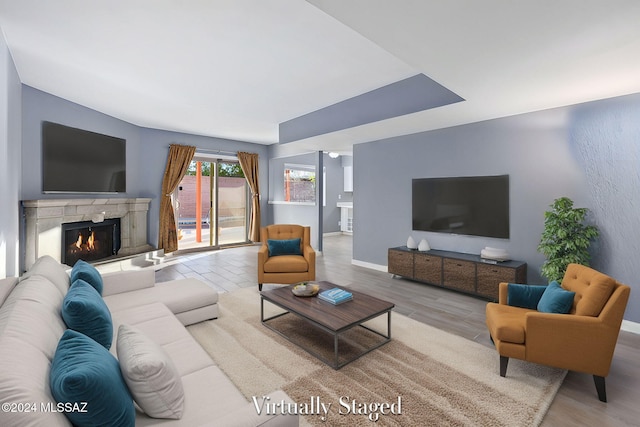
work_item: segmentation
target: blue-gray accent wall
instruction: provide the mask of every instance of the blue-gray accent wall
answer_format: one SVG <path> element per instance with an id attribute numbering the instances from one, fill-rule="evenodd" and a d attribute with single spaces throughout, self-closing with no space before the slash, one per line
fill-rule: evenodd
<path id="1" fill-rule="evenodd" d="M 0 250 L 0 278 L 19 275 L 19 230 L 20 170 L 20 162 L 21 118 L 22 114 L 21 85 L 17 71 L 2 32 L 0 31 L 0 189 Z"/>
<path id="2" fill-rule="evenodd" d="M 462 101 L 462 98 L 423 74 L 419 74 L 382 87 L 284 122 L 279 125 L 279 143 L 286 143 L 382 120 L 409 114 L 442 106 Z"/>
<path id="3" fill-rule="evenodd" d="M 544 283 L 539 270 L 545 258 L 536 251 L 543 228 L 544 212 L 556 197 L 569 196 L 577 206 L 592 209 L 588 220 L 600 228 L 602 234 L 592 247 L 594 267 L 633 287 L 625 319 L 640 322 L 640 290 L 637 257 L 640 238 L 640 222 L 636 219 L 640 208 L 639 150 L 640 132 L 640 94 L 555 109 L 354 145 L 354 224 L 353 258 L 357 261 L 387 266 L 387 248 L 404 245 L 411 234 L 417 242 L 426 237 L 432 248 L 478 254 L 486 246 L 506 248 L 513 259 L 528 262 L 528 283 Z M 451 176 L 510 174 L 511 239 L 495 239 L 412 231 L 411 220 L 411 182 L 412 178 Z"/>
<path id="4" fill-rule="evenodd" d="M 22 168 L 20 200 L 56 198 L 90 198 L 101 197 L 95 195 L 61 194 L 43 194 L 41 183 L 41 122 L 45 120 L 126 139 L 127 173 L 127 192 L 120 195 L 103 197 L 129 197 L 152 198 L 148 218 L 148 242 L 155 247 L 158 239 L 159 209 L 159 201 L 163 176 L 170 144 L 182 144 L 195 146 L 199 149 L 235 152 L 242 151 L 257 153 L 259 157 L 260 185 L 263 194 L 261 200 L 261 221 L 266 222 L 266 209 L 268 173 L 267 147 L 264 145 L 139 127 L 96 111 L 27 86 L 22 86 L 24 110 L 22 121 Z"/>

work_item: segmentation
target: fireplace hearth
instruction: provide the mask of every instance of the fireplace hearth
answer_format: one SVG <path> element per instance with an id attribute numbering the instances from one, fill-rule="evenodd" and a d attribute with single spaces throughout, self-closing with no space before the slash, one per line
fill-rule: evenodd
<path id="1" fill-rule="evenodd" d="M 61 258 L 62 263 L 72 266 L 79 260 L 90 261 L 97 261 L 117 255 L 121 245 L 120 238 L 120 218 L 108 219 L 98 223 L 91 221 L 85 221 L 61 224 L 62 232 Z"/>

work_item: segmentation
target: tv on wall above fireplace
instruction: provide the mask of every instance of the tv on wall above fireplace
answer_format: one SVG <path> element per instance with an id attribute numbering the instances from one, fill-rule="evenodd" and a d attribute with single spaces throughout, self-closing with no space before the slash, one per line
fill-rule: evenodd
<path id="1" fill-rule="evenodd" d="M 509 216 L 510 212 L 509 203 L 509 176 L 505 175 L 498 176 L 474 176 L 412 179 L 412 230 L 479 236 L 505 239 L 509 238 L 510 225 Z"/>
<path id="2" fill-rule="evenodd" d="M 46 121 L 42 123 L 42 187 L 44 193 L 126 193 L 126 139 L 114 137 Z"/>

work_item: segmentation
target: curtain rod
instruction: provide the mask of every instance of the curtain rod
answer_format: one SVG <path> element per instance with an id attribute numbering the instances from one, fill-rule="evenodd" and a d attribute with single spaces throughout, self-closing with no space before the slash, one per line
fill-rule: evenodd
<path id="1" fill-rule="evenodd" d="M 237 155 L 237 151 L 227 151 L 221 150 L 207 149 L 203 149 L 196 147 L 196 152 L 202 152 L 214 154 L 216 154 Z"/>
<path id="2" fill-rule="evenodd" d="M 200 152 L 203 153 L 215 154 L 230 155 L 237 156 L 237 151 L 227 151 L 215 149 L 212 149 L 200 148 L 196 146 L 196 153 Z M 179 144 L 169 144 L 172 145 L 181 145 Z"/>

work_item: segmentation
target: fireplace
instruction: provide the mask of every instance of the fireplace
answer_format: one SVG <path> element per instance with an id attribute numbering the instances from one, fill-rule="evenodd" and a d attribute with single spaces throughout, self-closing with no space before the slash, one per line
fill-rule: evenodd
<path id="1" fill-rule="evenodd" d="M 117 199 L 57 199 L 27 200 L 23 201 L 25 226 L 24 237 L 24 264 L 20 266 L 23 271 L 28 270 L 40 256 L 48 255 L 61 262 L 65 262 L 61 256 L 66 249 L 63 239 L 62 224 L 78 222 L 86 222 L 94 228 L 106 224 L 108 220 L 120 219 L 119 246 L 116 244 L 117 257 L 111 254 L 111 258 L 124 257 L 144 253 L 155 249 L 147 241 L 147 217 L 151 198 L 119 198 Z"/>
<path id="2" fill-rule="evenodd" d="M 108 219 L 98 223 L 91 221 L 86 221 L 67 223 L 61 224 L 61 235 L 62 239 L 61 250 L 61 259 L 62 263 L 72 266 L 79 260 L 90 261 L 95 261 L 110 257 L 117 254 L 121 246 L 120 229 L 120 218 Z"/>

